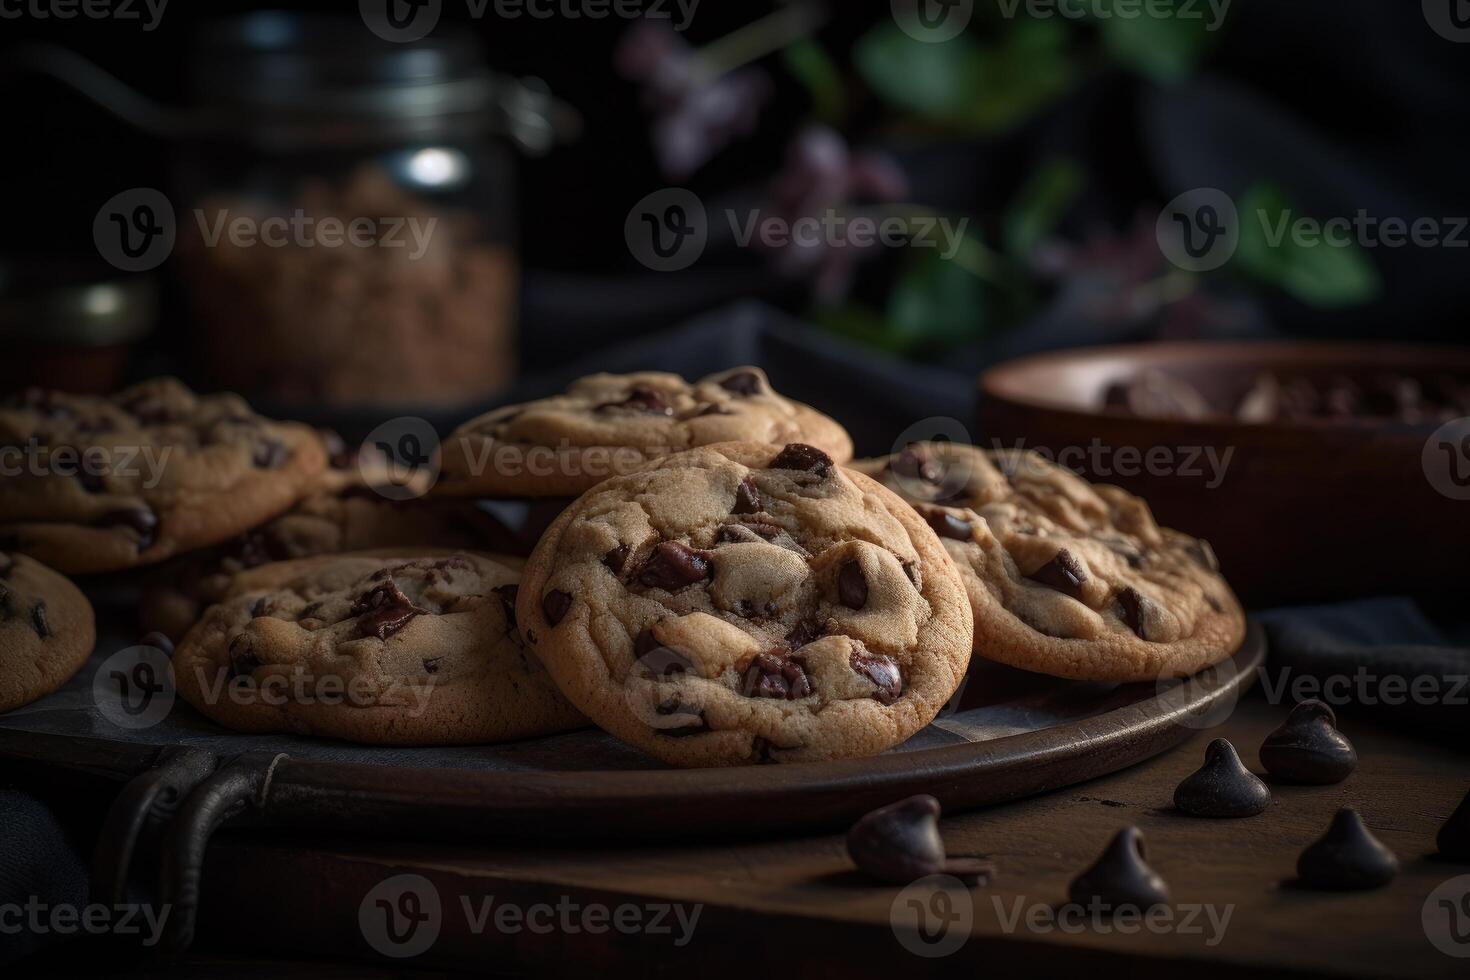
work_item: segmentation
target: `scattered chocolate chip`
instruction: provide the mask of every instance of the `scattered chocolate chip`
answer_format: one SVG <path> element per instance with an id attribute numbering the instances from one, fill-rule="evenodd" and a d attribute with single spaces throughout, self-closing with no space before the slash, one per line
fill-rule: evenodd
<path id="1" fill-rule="evenodd" d="M 172 655 L 174 651 L 174 644 L 167 636 L 160 632 L 153 631 L 146 634 L 140 639 L 138 645 L 157 649 L 167 655 Z"/>
<path id="2" fill-rule="evenodd" d="M 659 717 L 691 716 L 691 720 L 682 724 L 667 726 L 655 725 L 655 729 L 662 735 L 678 738 L 686 737 L 707 731 L 708 727 L 702 708 L 694 708 L 685 705 L 676 698 L 670 698 L 657 705 L 655 711 Z"/>
<path id="3" fill-rule="evenodd" d="M 599 412 L 614 409 L 622 409 L 650 414 L 673 415 L 673 409 L 664 394 L 649 386 L 637 383 L 622 401 L 602 403 L 594 409 Z"/>
<path id="4" fill-rule="evenodd" d="M 809 696 L 812 692 L 810 681 L 803 667 L 793 660 L 762 652 L 755 657 L 744 674 L 742 685 L 742 694 L 747 697 L 753 697 L 794 700 Z"/>
<path id="5" fill-rule="evenodd" d="M 1302 702 L 1295 706 L 1284 724 L 1265 739 L 1259 751 L 1261 762 L 1273 777 L 1288 782 L 1323 785 L 1341 782 L 1356 768 L 1358 757 L 1352 745 L 1336 728 L 1336 718 L 1332 708 L 1323 702 L 1313 699 Z"/>
<path id="6" fill-rule="evenodd" d="M 607 552 L 602 558 L 602 562 L 615 576 L 620 575 L 630 551 L 629 547 L 625 545 L 618 545 Z"/>
<path id="7" fill-rule="evenodd" d="M 917 795 L 870 812 L 859 819 L 848 832 L 846 844 L 849 855 L 860 870 L 875 879 L 892 885 L 905 885 L 930 875 L 946 873 L 974 882 L 988 878 L 993 872 L 992 866 L 975 858 L 948 858 L 938 830 L 938 820 L 941 810 L 938 800 L 931 795 Z"/>
<path id="8" fill-rule="evenodd" d="M 860 564 L 855 559 L 842 564 L 837 579 L 838 596 L 841 603 L 848 608 L 860 611 L 867 603 L 869 588 Z"/>
<path id="9" fill-rule="evenodd" d="M 1337 812 L 1323 837 L 1305 849 L 1298 858 L 1297 871 L 1300 884 L 1313 888 L 1328 890 L 1369 890 L 1385 886 L 1397 875 L 1400 866 L 1398 858 L 1368 830 L 1357 811 L 1351 808 L 1343 808 Z"/>
<path id="10" fill-rule="evenodd" d="M 230 678 L 249 677 L 256 670 L 262 666 L 262 662 L 255 653 L 253 639 L 249 634 L 242 633 L 232 639 L 228 648 L 228 657 L 230 664 Z"/>
<path id="11" fill-rule="evenodd" d="M 1121 619 L 1135 635 L 1144 640 L 1149 642 L 1149 624 L 1152 620 L 1151 613 L 1154 607 L 1153 601 L 1129 585 L 1120 591 L 1117 596 Z"/>
<path id="12" fill-rule="evenodd" d="M 277 439 L 263 439 L 256 444 L 253 452 L 252 461 L 255 467 L 263 469 L 278 469 L 286 460 L 288 455 L 285 445 Z"/>
<path id="13" fill-rule="evenodd" d="M 735 496 L 735 503 L 731 513 L 738 514 L 751 514 L 760 512 L 764 507 L 758 490 L 751 477 L 747 476 L 737 486 Z"/>
<path id="14" fill-rule="evenodd" d="M 1465 798 L 1439 831 L 1437 835 L 1437 852 L 1443 857 L 1458 861 L 1470 861 L 1470 792 Z"/>
<path id="15" fill-rule="evenodd" d="M 426 658 L 422 660 L 423 668 L 427 674 L 433 675 L 439 672 L 442 658 Z"/>
<path id="16" fill-rule="evenodd" d="M 813 642 L 824 634 L 822 626 L 813 620 L 804 620 L 797 623 L 785 636 L 785 643 L 794 650 Z"/>
<path id="17" fill-rule="evenodd" d="M 562 621 L 572 604 L 572 596 L 567 592 L 560 590 L 553 590 L 543 595 L 542 606 L 543 615 L 549 625 L 555 627 Z"/>
<path id="18" fill-rule="evenodd" d="M 137 547 L 139 551 L 147 550 L 154 543 L 158 524 L 157 514 L 146 507 L 140 506 L 108 512 L 93 522 L 95 526 L 106 527 L 126 527 L 134 531 L 138 537 Z"/>
<path id="19" fill-rule="evenodd" d="M 706 579 L 711 573 L 708 553 L 694 550 L 678 542 L 666 541 L 657 545 L 639 573 L 638 581 L 645 586 L 664 589 L 673 592 Z"/>
<path id="20" fill-rule="evenodd" d="M 363 634 L 385 640 L 405 627 L 415 616 L 428 614 L 429 610 L 418 606 L 390 579 L 376 586 L 359 598 L 350 610 L 350 615 L 357 616 L 359 628 Z"/>
<path id="21" fill-rule="evenodd" d="M 940 508 L 924 508 L 920 513 L 939 537 L 963 541 L 968 541 L 972 539 L 973 533 L 971 525 Z"/>
<path id="22" fill-rule="evenodd" d="M 1271 803 L 1271 794 L 1267 785 L 1245 767 L 1232 744 L 1227 739 L 1217 738 L 1207 746 L 1204 766 L 1186 778 L 1176 788 L 1173 801 L 1178 809 L 1193 816 L 1225 818 L 1254 816 L 1265 811 Z"/>
<path id="23" fill-rule="evenodd" d="M 1129 825 L 1114 836 L 1096 862 L 1070 883 L 1069 894 L 1071 901 L 1079 905 L 1113 911 L 1125 909 L 1143 911 L 1169 902 L 1170 894 L 1167 884 L 1145 861 L 1145 847 L 1142 833 L 1137 827 Z"/>
<path id="24" fill-rule="evenodd" d="M 872 682 L 877 688 L 873 697 L 883 705 L 890 705 L 898 699 L 902 692 L 902 677 L 898 664 L 890 657 L 880 654 L 874 654 L 863 649 L 854 649 L 850 655 L 849 662 L 852 669 Z"/>
<path id="25" fill-rule="evenodd" d="M 516 606 L 518 595 L 518 584 L 508 584 L 495 587 L 491 590 L 501 601 L 505 611 L 507 622 L 514 628 L 516 624 Z"/>
<path id="26" fill-rule="evenodd" d="M 38 636 L 43 639 L 53 636 L 54 632 L 47 618 L 46 607 L 44 600 L 37 600 L 31 609 L 30 618 L 32 627 Z"/>
<path id="27" fill-rule="evenodd" d="M 747 397 L 759 393 L 762 387 L 760 377 L 752 371 L 738 371 L 727 376 L 718 382 L 720 387 L 742 397 Z"/>
<path id="28" fill-rule="evenodd" d="M 1032 580 L 1077 599 L 1081 597 L 1081 585 L 1087 581 L 1087 576 L 1079 561 L 1065 548 L 1058 551 L 1052 559 L 1029 576 Z"/>
<path id="29" fill-rule="evenodd" d="M 820 477 L 826 477 L 834 465 L 833 460 L 824 452 L 807 444 L 793 443 L 785 446 L 769 464 L 770 469 L 792 470 L 811 472 Z"/>

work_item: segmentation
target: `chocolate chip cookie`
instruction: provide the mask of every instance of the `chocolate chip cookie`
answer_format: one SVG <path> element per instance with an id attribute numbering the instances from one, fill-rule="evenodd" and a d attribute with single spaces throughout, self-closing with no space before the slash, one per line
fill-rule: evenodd
<path id="1" fill-rule="evenodd" d="M 61 575 L 27 556 L 0 553 L 0 713 L 12 710 L 58 690 L 87 662 L 95 643 L 94 611 L 78 588 Z"/>
<path id="2" fill-rule="evenodd" d="M 401 559 L 370 554 L 321 557 L 266 565 L 238 576 L 226 600 L 210 608 L 177 648 L 173 661 L 178 692 L 199 711 L 228 728 L 249 733 L 298 733 L 379 745 L 474 744 L 535 736 L 582 726 L 586 721 L 558 692 L 536 658 L 526 650 L 516 626 L 517 561 L 462 552 Z"/>
<path id="3" fill-rule="evenodd" d="M 1114 486 L 1093 485 L 1029 450 L 987 451 L 954 443 L 916 443 L 891 457 L 852 463 L 905 498 L 939 535 L 961 570 L 974 611 L 976 655 L 1021 668 L 1066 678 L 1100 681 L 1144 681 L 1190 674 L 1232 655 L 1244 636 L 1244 616 L 1207 543 L 1156 525 L 1146 502 Z"/>
<path id="4" fill-rule="evenodd" d="M 572 702 L 613 735 L 671 764 L 693 766 L 816 760 L 873 755 L 906 739 L 930 722 L 954 692 L 965 671 L 971 650 L 971 614 L 959 573 L 932 530 L 900 499 L 869 478 L 846 471 L 821 449 L 799 443 L 780 447 L 743 443 L 699 448 L 663 458 L 637 473 L 612 478 L 584 495 L 555 521 L 527 562 L 517 616 L 527 640 Z"/>
<path id="5" fill-rule="evenodd" d="M 812 445 L 840 463 L 852 457 L 851 438 L 837 422 L 815 410 L 775 394 L 762 370 L 741 366 L 691 383 L 669 373 L 599 374 L 578 379 L 563 394 L 533 402 L 501 408 L 464 424 L 443 442 L 438 493 L 457 496 L 530 497 L 577 496 L 608 477 L 633 472 L 651 460 L 691 448 L 727 441 L 760 442 L 778 446 L 795 441 Z"/>
<path id="6" fill-rule="evenodd" d="M 244 400 L 229 394 L 198 396 L 173 379 L 159 379 L 137 385 L 111 397 L 75 396 L 33 389 L 0 406 L 0 449 L 18 472 L 0 481 L 0 546 L 27 553 L 62 571 L 74 574 L 109 571 L 154 563 L 179 552 L 224 541 L 289 508 L 312 488 L 327 464 L 321 438 L 307 427 L 271 422 L 252 412 Z"/>
<path id="7" fill-rule="evenodd" d="M 389 500 L 362 486 L 346 492 L 317 494 L 305 499 L 286 513 L 222 545 L 180 557 L 159 567 L 143 591 L 139 606 L 140 624 L 144 632 L 158 631 L 176 640 L 198 621 L 205 608 L 224 599 L 236 574 L 272 562 L 359 551 L 376 551 L 387 548 L 441 548 L 499 552 L 513 551 L 517 538 L 495 518 L 468 500 Z"/>

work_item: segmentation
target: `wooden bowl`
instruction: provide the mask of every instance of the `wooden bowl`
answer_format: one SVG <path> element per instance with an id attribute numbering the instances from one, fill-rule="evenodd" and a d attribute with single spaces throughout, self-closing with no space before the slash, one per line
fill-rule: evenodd
<path id="1" fill-rule="evenodd" d="M 979 378 L 979 445 L 1034 448 L 1096 482 L 1117 484 L 1147 500 L 1160 522 L 1212 542 L 1228 579 L 1246 601 L 1258 605 L 1375 594 L 1438 593 L 1460 588 L 1470 532 L 1470 502 L 1437 490 L 1426 468 L 1426 448 L 1442 423 L 1416 424 L 1380 419 L 1243 422 L 1224 415 L 1198 419 L 1142 418 L 1103 404 L 1108 387 L 1151 368 L 1188 382 L 1212 400 L 1238 398 L 1263 371 L 1286 377 L 1372 379 L 1387 374 L 1470 377 L 1470 352 L 1456 348 L 1288 342 L 1141 344 L 1083 349 L 1025 358 L 992 368 Z"/>

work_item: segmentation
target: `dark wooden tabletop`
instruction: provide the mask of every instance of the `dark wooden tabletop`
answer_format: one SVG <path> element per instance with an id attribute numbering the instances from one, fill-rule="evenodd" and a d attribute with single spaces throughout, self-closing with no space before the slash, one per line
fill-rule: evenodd
<path id="1" fill-rule="evenodd" d="M 913 892 L 869 883 L 854 870 L 839 835 L 756 842 L 614 849 L 547 847 L 489 840 L 478 846 L 236 834 L 218 837 L 206 866 L 200 942 L 189 975 L 231 975 L 252 961 L 280 976 L 320 975 L 322 957 L 357 960 L 391 975 L 456 968 L 500 974 L 711 976 L 757 974 L 848 976 L 891 971 L 994 975 L 1126 970 L 1135 976 L 1223 976 L 1466 977 L 1470 963 L 1436 947 L 1425 925 L 1426 904 L 1436 888 L 1470 870 L 1433 857 L 1435 831 L 1470 787 L 1470 758 L 1456 748 L 1344 720 L 1363 762 L 1347 782 L 1329 787 L 1276 786 L 1268 813 L 1244 820 L 1196 820 L 1171 809 L 1173 787 L 1199 764 L 1209 737 L 1228 736 L 1258 772 L 1257 747 L 1286 711 L 1249 696 L 1226 723 L 1153 760 L 1118 774 L 1050 795 L 943 819 L 942 829 L 950 854 L 986 854 L 998 869 L 989 885 L 936 896 L 932 888 Z M 1150 861 L 1173 888 L 1173 908 L 1153 922 L 1058 919 L 1070 878 L 1092 861 L 1115 831 L 1130 822 L 1144 830 Z M 1398 879 L 1378 892 L 1332 894 L 1293 886 L 1295 860 L 1341 806 L 1354 806 L 1404 864 Z M 909 899 L 918 898 L 932 943 L 913 953 L 913 932 L 892 925 L 918 914 Z M 1469 915 L 1459 943 L 1439 928 L 1439 943 L 1470 957 Z"/>

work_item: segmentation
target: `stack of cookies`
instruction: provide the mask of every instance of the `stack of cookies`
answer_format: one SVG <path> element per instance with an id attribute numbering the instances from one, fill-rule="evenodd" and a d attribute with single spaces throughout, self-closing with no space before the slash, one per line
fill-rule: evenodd
<path id="1" fill-rule="evenodd" d="M 396 503 L 375 494 L 314 430 L 264 421 L 233 396 L 196 397 L 173 381 L 154 381 L 105 400 L 33 393 L 0 412 L 0 439 L 14 444 L 140 446 L 175 454 L 148 485 L 117 474 L 33 474 L 0 490 L 0 539 L 18 557 L 0 568 L 7 613 L 0 621 L 0 656 L 20 683 L 0 684 L 0 711 L 53 690 L 84 662 L 92 646 L 91 611 L 77 589 L 55 572 L 87 573 L 155 565 L 141 607 L 145 625 L 176 638 L 175 681 L 182 696 L 214 721 L 241 732 L 287 732 L 391 745 L 479 743 L 543 735 L 592 722 L 663 762 L 691 766 L 818 760 L 879 754 L 927 726 L 963 683 L 972 654 L 1057 677 L 1118 682 L 1187 675 L 1231 655 L 1243 635 L 1243 615 L 1204 543 L 1156 526 L 1144 502 L 1112 487 L 1095 487 L 1031 454 L 917 443 L 886 459 L 851 461 L 852 441 L 836 421 L 776 393 L 760 370 L 744 366 L 691 383 L 666 373 L 588 376 L 555 397 L 500 409 L 460 426 L 441 446 L 438 481 L 425 498 Z M 521 538 L 489 519 L 478 500 L 525 500 L 550 523 Z M 26 611 L 42 600 L 53 610 L 44 633 Z M 321 698 L 324 680 L 342 696 Z"/>

